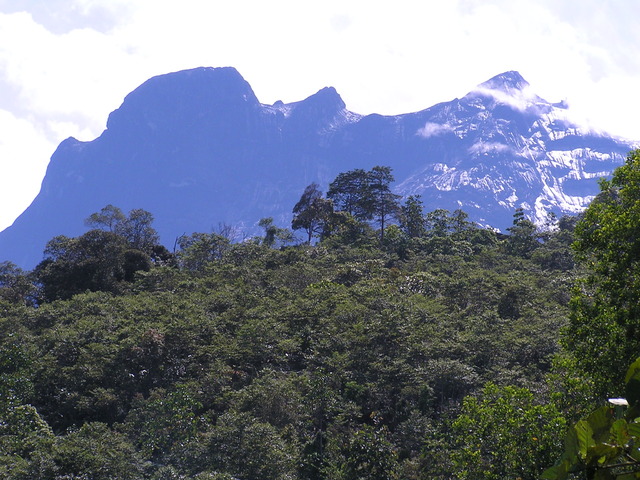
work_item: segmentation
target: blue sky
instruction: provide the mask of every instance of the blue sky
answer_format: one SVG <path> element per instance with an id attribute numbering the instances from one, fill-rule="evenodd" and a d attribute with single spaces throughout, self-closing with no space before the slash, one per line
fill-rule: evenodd
<path id="1" fill-rule="evenodd" d="M 120 105 L 125 95 L 151 76 L 198 66 L 235 66 L 264 103 L 299 101 L 325 86 L 335 86 L 350 110 L 359 113 L 397 114 L 420 110 L 439 102 L 462 96 L 476 85 L 501 72 L 517 69 L 529 82 L 536 93 L 550 101 L 567 100 L 575 119 L 611 133 L 640 141 L 638 114 L 640 110 L 640 32 L 635 23 L 640 16 L 640 2 L 632 0 L 399 0 L 395 2 L 372 0 L 234 0 L 0 0 L 0 229 L 7 227 L 29 204 L 38 192 L 49 159 L 59 142 L 70 136 L 90 141 L 104 130 L 108 114 Z"/>

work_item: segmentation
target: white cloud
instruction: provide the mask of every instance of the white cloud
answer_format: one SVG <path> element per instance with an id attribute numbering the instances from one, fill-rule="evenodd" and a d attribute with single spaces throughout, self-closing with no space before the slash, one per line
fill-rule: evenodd
<path id="1" fill-rule="evenodd" d="M 589 89 L 578 89 L 566 97 L 570 108 L 568 114 L 571 120 L 583 125 L 587 125 L 594 130 L 606 131 L 634 141 L 640 140 L 640 129 L 637 119 L 637 113 L 640 109 L 640 96 L 637 92 L 640 81 L 640 73 L 632 76 L 610 76 L 593 83 Z"/>
<path id="2" fill-rule="evenodd" d="M 495 98 L 496 102 L 509 106 L 521 112 L 529 110 L 535 107 L 538 102 L 538 98 L 530 87 L 527 87 L 521 90 L 509 92 L 509 93 L 494 89 L 480 88 L 474 88 L 472 92 Z"/>
<path id="3" fill-rule="evenodd" d="M 122 96 L 116 87 L 123 84 L 124 78 L 116 73 L 133 62 L 120 52 L 118 46 L 106 35 L 91 29 L 82 29 L 59 35 L 53 34 L 37 23 L 25 12 L 10 15 L 0 14 L 0 61 L 3 75 L 2 81 L 17 92 L 12 107 L 18 113 L 45 125 L 50 118 L 70 120 L 75 119 L 95 131 L 103 126 L 108 113 L 121 102 Z"/>
<path id="4" fill-rule="evenodd" d="M 424 138 L 428 138 L 444 134 L 445 133 L 454 131 L 450 125 L 446 124 L 442 124 L 427 122 L 424 126 L 415 133 L 420 136 Z"/>
<path id="5" fill-rule="evenodd" d="M 0 230 L 9 226 L 18 215 L 27 208 L 39 190 L 39 183 L 33 182 L 32 178 L 41 179 L 45 172 L 48 160 L 56 145 L 49 141 L 26 120 L 17 118 L 11 113 L 0 109 L 0 132 L 4 132 L 0 137 L 0 205 L 2 205 L 2 218 L 0 218 Z M 3 134 L 10 131 L 10 135 Z"/>
<path id="6" fill-rule="evenodd" d="M 471 146 L 468 150 L 470 154 L 482 154 L 495 153 L 508 152 L 512 149 L 507 145 L 495 142 L 486 142 L 480 141 Z"/>
<path id="7" fill-rule="evenodd" d="M 48 0 L 44 2 L 40 0 L 22 0 L 18 3 L 14 0 L 0 0 L 0 11 L 6 13 L 29 12 L 36 22 L 43 26 L 53 33 L 58 34 L 66 33 L 78 28 L 90 28 L 105 32 L 112 28 L 125 15 L 132 5 L 126 0 L 111 0 L 107 2 L 100 0 Z"/>

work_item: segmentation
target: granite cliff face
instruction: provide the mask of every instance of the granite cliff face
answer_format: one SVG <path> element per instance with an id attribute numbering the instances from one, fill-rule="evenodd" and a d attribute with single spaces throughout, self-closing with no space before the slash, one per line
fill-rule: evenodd
<path id="1" fill-rule="evenodd" d="M 427 210 L 463 208 L 479 223 L 503 229 L 510 225 L 514 209 L 522 206 L 530 217 L 541 221 L 549 210 L 559 214 L 580 212 L 597 192 L 597 178 L 611 174 L 634 145 L 620 139 L 583 130 L 568 119 L 566 105 L 549 103 L 532 93 L 528 84 L 517 72 L 505 72 L 480 85 L 465 96 L 415 113 L 395 116 L 361 115 L 349 111 L 339 94 L 330 86 L 299 102 L 262 105 L 246 82 L 234 68 L 201 68 L 153 77 L 127 96 L 121 107 L 110 115 L 104 134 L 89 143 L 70 138 L 61 143 L 52 158 L 39 195 L 11 227 L 0 233 L 0 257 L 31 269 L 42 257 L 43 246 L 55 235 L 77 235 L 85 231 L 83 219 L 110 203 L 123 209 L 142 208 L 152 212 L 162 240 L 170 249 L 180 234 L 213 230 L 222 222 L 252 231 L 261 217 L 272 216 L 282 227 L 290 224 L 291 210 L 307 184 L 317 182 L 324 188 L 339 172 L 378 165 L 392 166 L 397 181 L 395 191 L 402 195 L 421 194 Z"/>
<path id="2" fill-rule="evenodd" d="M 516 72 L 507 72 L 482 84 L 461 99 L 436 106 L 421 113 L 424 127 L 417 132 L 424 138 L 428 159 L 397 186 L 401 194 L 421 193 L 424 198 L 451 208 L 460 207 L 482 223 L 502 228 L 508 220 L 508 212 L 521 206 L 534 221 L 543 222 L 549 210 L 559 214 L 574 214 L 583 210 L 598 191 L 597 179 L 608 175 L 623 162 L 632 145 L 619 139 L 582 129 L 571 122 L 565 105 L 549 103 L 532 93 L 527 82 Z"/>

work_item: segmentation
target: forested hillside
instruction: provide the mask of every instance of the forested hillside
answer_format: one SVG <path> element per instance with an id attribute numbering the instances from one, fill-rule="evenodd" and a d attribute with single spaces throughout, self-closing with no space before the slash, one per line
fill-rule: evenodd
<path id="1" fill-rule="evenodd" d="M 389 192 L 390 168 L 376 167 L 369 172 L 347 171 L 332 183 L 326 197 L 310 184 L 294 208 L 293 228 L 303 236 L 263 219 L 264 236 L 239 241 L 231 228 L 182 236 L 170 250 L 158 244 L 151 213 L 136 209 L 126 215 L 112 205 L 86 219 L 90 230 L 78 238 L 56 237 L 48 243 L 44 259 L 33 272 L 24 272 L 7 262 L 0 265 L 0 477 L 10 479 L 450 479 L 535 479 L 561 457 L 566 427 L 622 384 L 619 374 L 603 387 L 607 367 L 599 363 L 583 318 L 594 305 L 575 291 L 571 309 L 572 288 L 581 277 L 589 288 L 598 288 L 593 271 L 573 264 L 574 229 L 580 236 L 579 253 L 588 268 L 600 246 L 587 240 L 597 207 L 591 209 L 575 230 L 577 218 L 550 219 L 547 227 L 537 228 L 518 211 L 506 236 L 473 225 L 461 211 L 424 213 L 419 197 L 411 197 L 403 204 Z M 603 205 L 625 186 L 614 182 L 596 205 Z M 636 169 L 640 160 L 636 151 L 623 168 Z M 634 343 L 620 348 L 627 357 L 637 354 Z M 632 310 L 624 325 L 636 321 Z M 597 301 L 603 304 L 606 284 Z"/>

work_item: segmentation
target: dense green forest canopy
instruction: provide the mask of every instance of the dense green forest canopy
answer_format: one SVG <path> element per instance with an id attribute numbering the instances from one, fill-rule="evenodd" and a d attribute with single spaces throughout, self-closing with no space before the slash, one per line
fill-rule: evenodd
<path id="1" fill-rule="evenodd" d="M 618 173 L 581 220 L 564 216 L 539 229 L 517 210 L 507 235 L 469 223 L 464 211 L 426 210 L 416 195 L 402 202 L 388 190 L 393 178 L 389 167 L 376 167 L 369 172 L 358 170 L 338 175 L 325 198 L 316 184 L 309 185 L 294 208 L 292 226 L 303 238 L 267 218 L 259 222 L 265 234 L 238 243 L 228 228 L 180 237 L 173 252 L 158 244 L 151 213 L 108 206 L 86 220 L 91 230 L 77 238 L 55 237 L 46 247 L 43 261 L 30 273 L 6 261 L 0 266 L 0 477 L 10 479 L 450 479 L 535 479 L 561 456 L 566 426 L 624 384 L 618 371 L 596 360 L 627 333 L 620 366 L 637 354 L 634 311 L 607 318 L 615 335 L 588 331 L 594 307 L 604 316 L 607 302 L 618 301 L 632 309 L 631 297 L 604 298 L 609 273 L 636 272 L 623 243 L 607 258 L 608 239 L 592 240 L 603 218 L 619 218 L 620 210 L 602 213 L 602 209 L 626 208 L 624 190 L 629 173 Z M 585 298 L 586 286 L 571 293 L 578 280 L 597 293 Z M 637 171 L 638 153 L 632 154 L 626 168 Z M 620 228 L 634 229 L 635 211 Z M 574 231 L 579 257 L 584 263 L 574 264 Z"/>

